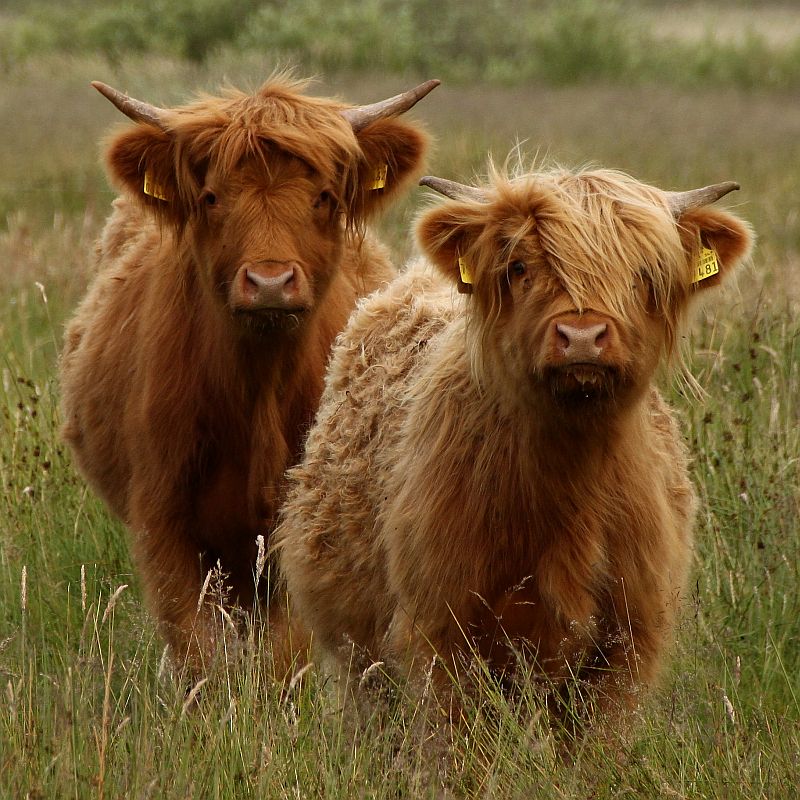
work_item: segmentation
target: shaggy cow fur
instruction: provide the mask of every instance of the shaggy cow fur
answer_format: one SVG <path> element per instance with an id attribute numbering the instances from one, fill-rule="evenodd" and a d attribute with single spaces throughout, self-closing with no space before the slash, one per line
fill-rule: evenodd
<path id="1" fill-rule="evenodd" d="M 356 652 L 404 669 L 421 669 L 437 653 L 446 670 L 463 674 L 464 660 L 478 653 L 494 672 L 511 680 L 520 656 L 551 686 L 564 687 L 571 674 L 585 680 L 600 704 L 626 705 L 637 689 L 653 681 L 673 627 L 691 556 L 695 496 L 687 474 L 687 453 L 673 415 L 652 382 L 659 361 L 678 358 L 676 341 L 694 295 L 725 279 L 750 250 L 749 228 L 731 214 L 706 207 L 687 212 L 676 222 L 667 206 L 668 194 L 611 171 L 574 172 L 556 171 L 510 178 L 494 171 L 482 199 L 450 200 L 424 214 L 418 224 L 418 240 L 435 268 L 418 262 L 384 291 L 362 301 L 335 346 L 316 423 L 309 436 L 304 461 L 289 472 L 291 484 L 274 539 L 295 614 L 310 628 L 317 646 L 347 664 Z M 701 241 L 718 253 L 720 274 L 693 285 L 692 274 Z M 458 295 L 459 257 L 471 273 L 472 295 Z"/>
<path id="2" fill-rule="evenodd" d="M 211 605 L 198 603 L 207 571 L 219 563 L 234 602 L 253 603 L 256 536 L 269 534 L 278 506 L 283 471 L 301 455 L 303 439 L 317 407 L 331 345 L 358 297 L 389 281 L 395 273 L 384 248 L 364 232 L 364 221 L 407 185 L 420 165 L 427 140 L 417 127 L 389 116 L 356 130 L 343 116 L 343 103 L 305 96 L 303 83 L 278 75 L 252 95 L 234 91 L 162 113 L 163 126 L 139 120 L 110 139 L 105 160 L 111 177 L 123 191 L 95 249 L 99 273 L 67 329 L 61 363 L 64 434 L 86 479 L 132 531 L 134 559 L 149 601 L 176 656 L 197 669 L 215 647 Z M 385 186 L 376 189 L 375 174 L 385 164 Z"/>

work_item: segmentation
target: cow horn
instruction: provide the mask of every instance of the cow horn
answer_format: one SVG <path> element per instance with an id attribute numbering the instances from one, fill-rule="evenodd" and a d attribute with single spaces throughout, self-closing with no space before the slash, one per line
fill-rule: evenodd
<path id="1" fill-rule="evenodd" d="M 120 111 L 134 121 L 152 125 L 163 131 L 167 130 L 166 116 L 169 112 L 158 107 L 134 99 L 99 81 L 92 81 L 91 85 L 104 96 Z"/>
<path id="2" fill-rule="evenodd" d="M 379 119 L 404 113 L 410 109 L 420 100 L 440 84 L 440 80 L 434 79 L 421 84 L 414 88 L 390 98 L 371 104 L 343 110 L 342 114 L 350 123 L 354 131 L 358 132 Z"/>
<path id="3" fill-rule="evenodd" d="M 712 204 L 730 192 L 740 189 L 740 185 L 732 181 L 725 182 L 683 192 L 668 192 L 668 204 L 674 218 L 678 219 L 689 210 Z"/>
<path id="4" fill-rule="evenodd" d="M 451 199 L 458 200 L 472 200 L 480 202 L 489 202 L 485 192 L 479 188 L 432 176 L 424 176 L 419 181 L 419 185 L 426 186 L 443 195 Z"/>

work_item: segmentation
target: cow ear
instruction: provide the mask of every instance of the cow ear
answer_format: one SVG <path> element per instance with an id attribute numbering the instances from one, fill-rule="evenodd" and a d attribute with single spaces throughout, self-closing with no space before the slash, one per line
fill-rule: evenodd
<path id="1" fill-rule="evenodd" d="M 692 269 L 691 284 L 696 291 L 703 291 L 721 285 L 735 272 L 735 268 L 750 255 L 754 239 L 751 227 L 730 212 L 704 207 L 686 212 L 681 216 L 679 224 L 684 247 Z"/>
<path id="2" fill-rule="evenodd" d="M 422 250 L 448 279 L 455 283 L 462 293 L 472 293 L 478 265 L 474 263 L 479 239 L 484 232 L 487 218 L 486 209 L 469 202 L 449 201 L 423 214 L 417 224 L 417 237 Z"/>
<path id="3" fill-rule="evenodd" d="M 355 173 L 355 183 L 350 213 L 353 218 L 363 220 L 375 213 L 407 187 L 419 176 L 428 142 L 428 136 L 417 127 L 392 117 L 378 120 L 355 133 L 363 155 Z"/>
<path id="4" fill-rule="evenodd" d="M 106 165 L 112 181 L 119 185 L 160 218 L 178 223 L 186 218 L 186 199 L 182 198 L 176 173 L 175 142 L 168 133 L 146 124 L 137 124 L 114 136 L 110 141 L 106 151 Z"/>

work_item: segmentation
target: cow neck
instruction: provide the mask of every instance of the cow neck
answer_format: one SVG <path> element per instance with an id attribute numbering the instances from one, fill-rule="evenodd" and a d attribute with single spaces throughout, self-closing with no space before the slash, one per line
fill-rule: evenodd
<path id="1" fill-rule="evenodd" d="M 623 397 L 601 405 L 567 406 L 555 400 L 544 386 L 520 387 L 520 379 L 504 370 L 504 356 L 482 355 L 475 366 L 473 359 L 478 349 L 461 325 L 453 325 L 445 338 L 445 346 L 453 349 L 449 357 L 454 369 L 467 379 L 471 399 L 464 402 L 464 429 L 480 431 L 480 440 L 490 447 L 499 448 L 515 462 L 514 469 L 531 480 L 530 491 L 534 494 L 549 492 L 564 493 L 565 477 L 569 475 L 569 486 L 577 491 L 598 493 L 611 479 L 605 466 L 612 460 L 623 459 L 636 463 L 642 456 L 640 444 L 644 440 L 648 416 L 649 381 L 641 381 L 625 390 Z"/>
<path id="2" fill-rule="evenodd" d="M 472 411 L 471 418 L 483 420 L 481 440 L 502 456 L 493 456 L 496 464 L 509 476 L 508 501 L 534 510 L 546 530 L 569 532 L 580 529 L 581 509 L 594 504 L 604 506 L 608 497 L 616 495 L 620 465 L 640 462 L 646 456 L 642 451 L 648 416 L 646 390 L 629 397 L 625 403 L 616 406 L 576 408 L 569 409 L 555 404 L 549 394 L 508 392 L 506 388 L 514 383 L 511 378 L 502 375 L 487 362 L 488 374 L 481 388 L 475 387 L 476 413 Z"/>
<path id="3" fill-rule="evenodd" d="M 523 444 L 525 456 L 531 463 L 531 474 L 539 476 L 544 485 L 552 481 L 563 490 L 565 476 L 569 476 L 571 486 L 577 491 L 600 491 L 610 476 L 607 467 L 610 461 L 620 458 L 630 458 L 644 434 L 644 402 L 641 398 L 621 408 L 594 409 L 590 406 L 585 409 L 574 409 L 568 412 L 561 409 L 554 413 L 548 402 L 527 416 L 520 440 Z"/>

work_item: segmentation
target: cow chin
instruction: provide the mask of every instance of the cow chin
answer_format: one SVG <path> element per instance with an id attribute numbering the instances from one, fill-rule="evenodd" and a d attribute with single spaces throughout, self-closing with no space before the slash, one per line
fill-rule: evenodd
<path id="1" fill-rule="evenodd" d="M 243 333 L 254 336 L 264 337 L 278 333 L 285 334 L 293 334 L 298 332 L 303 326 L 308 310 L 303 308 L 295 309 L 268 309 L 250 310 L 236 309 L 233 313 Z"/>

